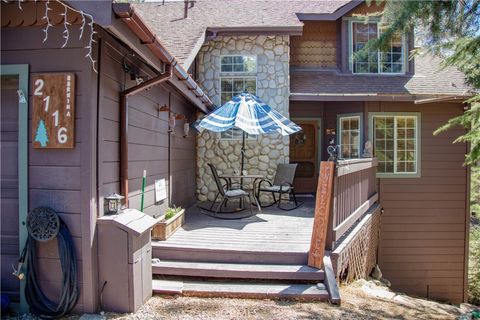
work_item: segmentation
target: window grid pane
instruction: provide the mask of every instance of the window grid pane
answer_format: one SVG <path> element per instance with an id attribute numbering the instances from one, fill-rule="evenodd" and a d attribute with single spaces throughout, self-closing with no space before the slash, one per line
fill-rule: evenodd
<path id="1" fill-rule="evenodd" d="M 389 47 L 385 52 L 381 52 L 378 50 L 365 52 L 355 57 L 353 63 L 353 73 L 404 73 L 404 53 L 403 46 L 404 40 L 402 34 L 396 34 L 391 41 Z M 380 25 L 376 22 L 366 24 L 362 22 L 352 22 L 352 54 L 354 54 L 362 49 L 366 45 L 369 40 L 376 39 L 386 27 Z"/>
<path id="2" fill-rule="evenodd" d="M 221 97 L 221 103 L 222 105 L 229 101 L 236 95 L 242 93 L 246 89 L 251 93 L 256 94 L 256 77 L 237 77 L 233 78 L 223 77 L 220 79 Z M 242 140 L 243 135 L 243 131 L 241 129 L 233 128 L 227 131 L 221 132 L 220 137 L 223 140 Z M 247 140 L 256 140 L 256 136 L 247 134 L 246 137 Z"/>
<path id="3" fill-rule="evenodd" d="M 379 163 L 378 168 L 379 173 L 417 173 L 417 118 L 414 116 L 375 116 L 373 120 L 374 134 L 374 151 Z"/>
<path id="4" fill-rule="evenodd" d="M 356 116 L 357 117 L 346 117 L 340 118 L 340 149 L 342 159 L 357 158 L 360 156 L 360 117 Z"/>
<path id="5" fill-rule="evenodd" d="M 235 56 L 222 56 L 221 61 L 221 72 L 242 73 L 252 73 L 256 72 L 256 56 L 247 56 L 237 55 Z"/>

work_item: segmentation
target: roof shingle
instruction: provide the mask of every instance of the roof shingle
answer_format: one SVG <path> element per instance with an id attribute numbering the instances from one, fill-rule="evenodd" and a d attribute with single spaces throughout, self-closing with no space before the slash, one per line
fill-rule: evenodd
<path id="1" fill-rule="evenodd" d="M 464 75 L 459 71 L 453 67 L 441 68 L 439 58 L 435 58 L 429 55 L 415 56 L 415 75 L 366 75 L 344 74 L 334 71 L 295 71 L 291 72 L 291 93 L 293 96 L 298 95 L 340 95 L 344 94 L 353 95 L 449 95 L 462 96 L 470 94 L 470 88 L 465 82 Z"/>
<path id="2" fill-rule="evenodd" d="M 188 18 L 184 19 L 184 1 L 166 1 L 164 5 L 160 2 L 139 3 L 134 5 L 136 11 L 159 37 L 170 52 L 186 67 L 185 62 L 189 63 L 195 54 L 194 50 L 203 38 L 206 28 L 223 27 L 288 27 L 303 26 L 302 22 L 297 18 L 296 13 L 321 13 L 328 14 L 336 11 L 352 0 L 349 0 L 242 0 L 198 0 L 188 12 Z"/>

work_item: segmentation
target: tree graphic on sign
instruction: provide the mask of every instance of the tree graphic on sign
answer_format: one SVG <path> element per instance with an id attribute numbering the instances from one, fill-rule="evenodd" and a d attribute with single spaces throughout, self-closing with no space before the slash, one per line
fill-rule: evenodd
<path id="1" fill-rule="evenodd" d="M 40 143 L 41 147 L 46 147 L 49 140 L 48 139 L 47 131 L 43 120 L 40 120 L 39 123 L 38 127 L 36 132 L 35 141 Z"/>

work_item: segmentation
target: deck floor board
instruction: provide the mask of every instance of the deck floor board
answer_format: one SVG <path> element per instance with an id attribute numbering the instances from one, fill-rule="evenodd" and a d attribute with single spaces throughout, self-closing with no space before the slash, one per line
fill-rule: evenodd
<path id="1" fill-rule="evenodd" d="M 313 224 L 314 206 L 314 199 L 305 197 L 303 206 L 291 211 L 280 210 L 276 207 L 263 208 L 261 212 L 252 217 L 235 220 L 223 220 L 214 218 L 201 213 L 199 208 L 195 206 L 190 208 L 186 212 L 185 224 L 166 241 L 153 241 L 154 245 L 164 247 L 228 250 L 234 250 L 270 252 L 308 252 L 310 245 Z"/>

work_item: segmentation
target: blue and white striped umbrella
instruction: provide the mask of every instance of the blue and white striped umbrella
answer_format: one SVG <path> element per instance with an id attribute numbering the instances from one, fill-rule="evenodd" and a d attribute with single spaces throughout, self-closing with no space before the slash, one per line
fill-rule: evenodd
<path id="1" fill-rule="evenodd" d="M 258 97 L 247 92 L 236 95 L 232 100 L 231 100 L 196 122 L 195 126 L 199 131 L 206 129 L 215 132 L 223 132 L 235 127 L 242 129 L 246 133 L 254 135 L 274 133 L 277 132 L 284 136 L 292 134 L 303 129 L 266 104 Z"/>

